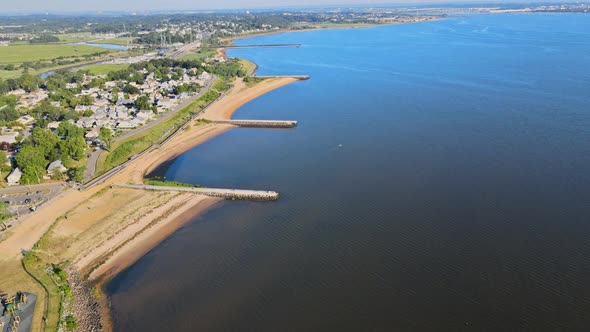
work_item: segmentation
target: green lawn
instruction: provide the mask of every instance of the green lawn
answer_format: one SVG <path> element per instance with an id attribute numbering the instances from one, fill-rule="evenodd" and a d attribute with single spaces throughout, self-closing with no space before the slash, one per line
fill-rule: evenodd
<path id="1" fill-rule="evenodd" d="M 99 40 L 95 41 L 89 41 L 93 44 L 112 44 L 117 45 L 126 46 L 129 40 L 130 39 L 126 37 L 122 37 L 120 38 L 116 38 Z M 137 38 L 131 38 L 131 43 L 133 43 L 133 41 Z"/>
<path id="2" fill-rule="evenodd" d="M 64 56 L 83 56 L 95 53 L 107 51 L 105 49 L 83 45 L 46 44 L 38 45 L 30 44 L 32 45 L 20 45 L 0 47 L 0 63 L 11 63 L 16 64 L 31 61 L 48 60 Z"/>
<path id="3" fill-rule="evenodd" d="M 242 66 L 242 67 L 248 75 L 252 75 L 252 74 L 256 69 L 256 64 L 248 60 L 244 59 L 239 59 L 239 61 Z"/>
<path id="4" fill-rule="evenodd" d="M 192 53 L 184 55 L 179 59 L 186 60 L 191 60 L 204 61 L 208 58 L 212 57 L 216 54 L 216 50 L 210 49 L 203 49 L 202 48 L 201 53 Z"/>
<path id="5" fill-rule="evenodd" d="M 129 65 L 125 64 L 99 64 L 90 66 L 86 67 L 80 69 L 82 70 L 86 70 L 90 71 L 91 74 L 96 75 L 107 74 L 113 71 L 115 71 L 125 69 L 129 67 Z"/>
<path id="6" fill-rule="evenodd" d="M 17 78 L 21 76 L 22 75 L 22 71 L 19 70 L 11 71 L 0 70 L 0 79 L 4 79 Z"/>

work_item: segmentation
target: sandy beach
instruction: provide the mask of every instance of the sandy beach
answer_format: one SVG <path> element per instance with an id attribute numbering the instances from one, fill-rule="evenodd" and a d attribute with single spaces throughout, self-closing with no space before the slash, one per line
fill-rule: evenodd
<path id="1" fill-rule="evenodd" d="M 12 229 L 12 236 L 0 243 L 1 262 L 16 266 L 22 256 L 22 250 L 30 250 L 42 236 L 47 248 L 41 254 L 56 262 L 69 262 L 70 267 L 92 282 L 100 281 L 102 285 L 113 276 L 135 262 L 155 246 L 188 221 L 220 202 L 220 199 L 192 194 L 164 193 L 110 187 L 116 183 L 142 183 L 145 175 L 163 163 L 176 157 L 190 149 L 232 128 L 231 125 L 198 122 L 198 119 L 228 119 L 242 105 L 268 92 L 296 81 L 291 78 L 276 78 L 265 80 L 253 86 L 246 86 L 242 79 L 237 79 L 232 90 L 223 98 L 212 105 L 182 132 L 166 144 L 132 161 L 120 172 L 104 183 L 82 192 L 70 188 L 24 219 L 21 225 Z M 15 279 L 13 270 L 0 271 L 0 283 Z M 110 325 L 110 318 L 105 313 L 102 325 L 107 331 Z M 108 312 L 103 297 L 103 312 Z M 37 301 L 41 307 L 43 301 Z"/>

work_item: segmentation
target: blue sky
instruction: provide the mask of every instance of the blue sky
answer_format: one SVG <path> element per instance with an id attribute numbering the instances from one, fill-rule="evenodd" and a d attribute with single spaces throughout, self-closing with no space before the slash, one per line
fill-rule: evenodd
<path id="1" fill-rule="evenodd" d="M 462 2 L 461 0 L 456 1 L 442 0 L 325 0 L 219 0 L 215 1 L 207 0 L 25 0 L 21 1 L 5 0 L 0 0 L 0 6 L 2 10 L 11 11 L 93 11 L 114 10 L 135 11 L 139 12 L 152 10 L 195 9 L 217 9 L 242 8 L 293 6 L 341 5 L 351 4 L 368 6 L 387 3 L 398 4 L 435 3 Z M 469 2 L 479 2 L 476 0 L 472 0 Z M 487 3 L 495 1 L 484 1 Z"/>

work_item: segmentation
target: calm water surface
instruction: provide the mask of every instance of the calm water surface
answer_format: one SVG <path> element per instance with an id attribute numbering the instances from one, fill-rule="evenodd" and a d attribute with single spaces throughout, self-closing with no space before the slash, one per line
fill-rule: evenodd
<path id="1" fill-rule="evenodd" d="M 260 64 L 259 74 L 310 74 L 313 79 L 288 86 L 249 103 L 236 113 L 237 118 L 298 119 L 300 126 L 292 130 L 234 129 L 182 155 L 162 172 L 170 179 L 209 186 L 277 190 L 283 195 L 277 203 L 227 202 L 181 229 L 110 283 L 116 331 L 558 331 L 587 331 L 590 320 L 590 15 L 538 15 L 471 16 L 421 24 L 350 30 L 315 31 L 262 37 L 239 43 L 303 43 L 302 48 L 232 50 L 229 55 L 248 58 Z"/>

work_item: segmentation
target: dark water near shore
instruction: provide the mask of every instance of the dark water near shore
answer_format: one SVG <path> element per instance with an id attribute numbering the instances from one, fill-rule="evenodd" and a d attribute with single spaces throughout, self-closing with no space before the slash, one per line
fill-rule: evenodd
<path id="1" fill-rule="evenodd" d="M 302 49 L 277 48 L 232 50 L 229 55 L 248 58 L 260 64 L 259 74 L 309 74 L 313 79 L 284 87 L 248 104 L 236 113 L 237 118 L 293 119 L 301 122 L 294 130 L 235 129 L 182 155 L 164 171 L 169 179 L 208 186 L 276 190 L 283 196 L 277 203 L 227 202 L 181 229 L 110 283 L 116 331 L 521 331 L 583 331 L 590 326 L 590 15 L 536 15 L 478 16 L 421 24 L 350 30 L 317 31 L 263 37 L 238 43 L 304 43 Z"/>

